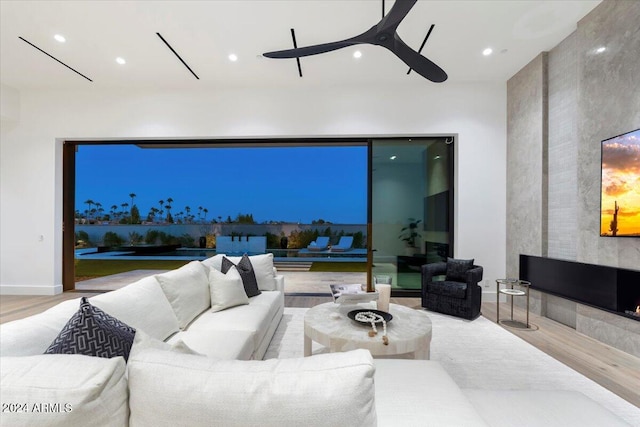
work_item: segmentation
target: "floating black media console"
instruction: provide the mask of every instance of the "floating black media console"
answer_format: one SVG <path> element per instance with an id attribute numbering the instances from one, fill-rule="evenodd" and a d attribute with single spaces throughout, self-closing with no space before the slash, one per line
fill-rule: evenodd
<path id="1" fill-rule="evenodd" d="M 633 315 L 640 304 L 640 271 L 606 266 L 602 266 L 536 256 L 520 255 L 520 278 L 531 282 L 531 288 L 598 308 L 640 321 L 640 316 Z"/>

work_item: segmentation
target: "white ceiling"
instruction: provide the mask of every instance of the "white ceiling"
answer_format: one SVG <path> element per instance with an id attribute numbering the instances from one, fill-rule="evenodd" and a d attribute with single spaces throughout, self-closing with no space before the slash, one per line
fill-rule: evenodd
<path id="1" fill-rule="evenodd" d="M 309 85 L 331 86 L 371 84 L 435 85 L 415 73 L 407 76 L 408 67 L 383 47 L 362 45 L 301 59 L 304 77 L 299 79 L 295 60 L 268 59 L 261 56 L 263 52 L 292 48 L 290 28 L 295 28 L 298 46 L 335 41 L 359 34 L 378 22 L 382 13 L 382 0 L 299 0 L 277 1 L 260 0 L 210 1 L 107 1 L 85 0 L 59 1 L 0 1 L 0 79 L 2 83 L 18 89 L 31 88 L 212 89 L 226 87 L 303 87 Z M 418 49 L 431 23 L 436 26 L 422 52 L 450 75 L 447 82 L 491 81 L 504 82 L 541 52 L 552 48 L 576 29 L 577 22 L 601 1 L 531 1 L 499 0 L 442 1 L 420 0 L 398 28 L 399 35 L 414 49 Z M 91 83 L 20 40 L 19 35 L 92 79 Z M 201 79 L 197 81 L 159 39 L 155 32 L 160 32 Z M 68 41 L 62 44 L 53 39 L 54 34 L 63 34 Z M 488 57 L 481 55 L 486 46 L 493 48 L 494 54 Z M 228 61 L 230 52 L 240 57 L 236 63 Z M 126 59 L 126 65 L 118 65 L 114 59 L 119 56 Z M 356 49 L 364 55 L 357 60 L 352 57 Z M 386 10 L 392 6 L 392 0 L 386 0 Z"/>

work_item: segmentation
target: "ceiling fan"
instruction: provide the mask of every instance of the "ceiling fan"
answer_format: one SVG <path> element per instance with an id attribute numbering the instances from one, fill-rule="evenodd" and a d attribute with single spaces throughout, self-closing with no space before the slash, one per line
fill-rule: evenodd
<path id="1" fill-rule="evenodd" d="M 285 59 L 296 58 L 324 53 L 358 44 L 369 44 L 381 46 L 389 50 L 416 72 L 432 82 L 440 83 L 445 81 L 448 77 L 445 71 L 437 65 L 408 46 L 397 34 L 396 29 L 418 0 L 396 0 L 392 8 L 378 23 L 363 33 L 351 38 L 339 41 L 292 49 L 264 53 L 263 55 L 268 58 Z"/>

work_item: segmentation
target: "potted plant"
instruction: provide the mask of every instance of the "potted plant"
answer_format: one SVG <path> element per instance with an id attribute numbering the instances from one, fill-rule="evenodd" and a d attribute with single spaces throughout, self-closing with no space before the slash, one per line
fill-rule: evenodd
<path id="1" fill-rule="evenodd" d="M 418 225 L 421 221 L 413 218 L 409 218 L 408 221 L 409 221 L 408 225 L 402 228 L 399 237 L 401 240 L 405 242 L 407 255 L 410 256 L 414 255 L 417 251 L 417 238 L 420 236 L 417 230 L 418 229 Z"/>

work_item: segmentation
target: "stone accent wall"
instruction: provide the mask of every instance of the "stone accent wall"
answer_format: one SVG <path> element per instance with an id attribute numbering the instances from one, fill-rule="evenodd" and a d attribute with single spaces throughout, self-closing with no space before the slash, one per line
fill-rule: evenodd
<path id="1" fill-rule="evenodd" d="M 520 254 L 538 255 L 601 265 L 640 269 L 640 238 L 622 238 L 600 237 L 600 177 L 601 141 L 638 128 L 640 117 L 640 1 L 605 0 L 579 22 L 577 30 L 548 53 L 548 63 L 543 53 L 512 77 L 507 84 L 508 113 L 507 222 L 507 275 L 518 277 L 518 258 Z M 575 328 L 580 332 L 640 357 L 640 322 L 535 291 L 532 295 L 532 311 Z M 544 82 L 548 82 L 548 106 L 544 104 Z M 600 53 L 596 51 L 600 46 L 606 49 Z"/>
<path id="2" fill-rule="evenodd" d="M 507 225 L 507 277 L 518 277 L 519 254 L 538 255 L 546 255 L 546 213 L 543 209 L 546 204 L 546 193 L 543 189 L 547 179 L 543 176 L 546 141 L 546 115 L 545 111 L 547 94 L 546 78 L 547 56 L 544 52 L 538 56 L 507 82 Z"/>
<path id="3" fill-rule="evenodd" d="M 600 217 L 599 212 L 601 140 L 605 139 L 636 129 L 640 126 L 640 1 L 606 0 L 579 22 L 577 31 L 578 73 L 578 163 L 577 178 L 578 192 L 578 230 L 577 261 L 635 269 L 640 269 L 640 238 L 608 238 L 599 236 Z M 603 53 L 595 53 L 598 47 L 606 47 Z"/>
<path id="4" fill-rule="evenodd" d="M 577 256 L 578 226 L 576 219 L 578 215 L 577 200 L 578 195 L 577 174 L 577 154 L 578 150 L 577 135 L 577 106 L 578 102 L 576 34 L 575 32 L 549 53 L 549 151 L 548 218 L 549 222 L 548 257 L 570 260 L 575 260 Z"/>

